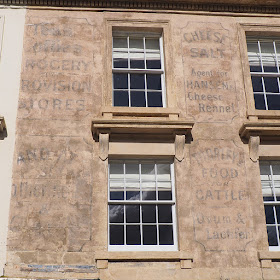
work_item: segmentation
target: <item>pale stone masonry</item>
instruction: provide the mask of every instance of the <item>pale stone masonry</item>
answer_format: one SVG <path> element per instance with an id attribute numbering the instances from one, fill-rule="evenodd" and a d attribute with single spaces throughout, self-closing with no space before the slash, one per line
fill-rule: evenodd
<path id="1" fill-rule="evenodd" d="M 11 108 L 17 114 L 14 151 L 10 150 L 9 160 L 13 160 L 12 180 L 7 176 L 2 184 L 11 189 L 7 255 L 4 273 L 5 278 L 50 279 L 84 279 L 117 280 L 121 279 L 234 280 L 280 279 L 280 252 L 279 239 L 269 247 L 261 181 L 260 162 L 269 161 L 271 167 L 280 157 L 280 110 L 256 110 L 247 51 L 246 36 L 256 36 L 260 42 L 264 37 L 274 41 L 275 63 L 278 67 L 277 47 L 280 30 L 279 1 L 216 1 L 199 1 L 168 2 L 126 1 L 91 2 L 82 4 L 61 2 L 61 7 L 56 3 L 34 3 L 26 0 L 21 4 L 32 5 L 26 8 L 20 82 L 17 107 Z M 268 79 L 275 79 L 279 89 L 279 69 L 268 73 L 255 73 L 264 88 L 265 102 L 269 102 Z M 267 205 L 274 208 L 273 217 L 280 219 L 279 202 L 270 200 Z M 118 97 L 125 104 L 144 102 L 147 106 L 113 106 Z M 163 106 L 148 107 L 156 98 Z M 9 127 L 7 113 L 0 111 L 5 119 L 8 133 Z M 276 184 L 273 188 L 276 198 L 278 193 Z M 145 214 L 147 208 L 155 210 Z M 1 96 L 1 105 L 6 98 Z"/>

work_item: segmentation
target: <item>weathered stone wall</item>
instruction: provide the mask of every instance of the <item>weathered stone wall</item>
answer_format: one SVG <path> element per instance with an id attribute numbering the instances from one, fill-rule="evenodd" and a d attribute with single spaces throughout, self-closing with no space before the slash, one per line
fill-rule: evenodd
<path id="1" fill-rule="evenodd" d="M 268 250 L 258 164 L 250 160 L 247 144 L 243 144 L 239 136 L 239 129 L 246 118 L 246 103 L 238 31 L 238 22 L 279 24 L 280 18 L 243 18 L 222 16 L 154 13 L 74 11 L 49 11 L 29 10 L 26 18 L 20 94 L 18 111 L 16 147 L 14 165 L 8 245 L 8 261 L 6 269 L 7 276 L 15 277 L 72 278 L 129 279 L 133 278 L 168 279 L 263 279 L 257 251 Z M 91 133 L 91 119 L 101 115 L 102 108 L 110 95 L 104 81 L 111 79 L 111 73 L 108 69 L 108 30 L 106 24 L 108 20 L 115 21 L 115 26 L 127 20 L 136 27 L 141 26 L 141 22 L 154 22 L 167 24 L 170 35 L 164 43 L 172 52 L 164 54 L 168 62 L 166 68 L 167 100 L 175 99 L 175 105 L 180 111 L 180 117 L 192 118 L 195 123 L 192 133 L 192 141 L 186 144 L 186 156 L 182 162 L 175 161 L 179 251 L 193 254 L 192 268 L 182 269 L 178 260 L 153 261 L 133 260 L 111 261 L 106 269 L 97 269 L 95 261 L 97 251 L 107 251 L 107 162 L 98 158 L 98 143 L 93 140 Z M 280 279 L 280 270 L 271 268 L 272 279 Z"/>

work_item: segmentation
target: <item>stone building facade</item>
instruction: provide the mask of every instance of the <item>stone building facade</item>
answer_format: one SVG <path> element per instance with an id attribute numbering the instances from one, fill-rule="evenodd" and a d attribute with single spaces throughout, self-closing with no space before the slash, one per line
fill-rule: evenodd
<path id="1" fill-rule="evenodd" d="M 9 278 L 80 279 L 162 279 L 195 280 L 280 279 L 280 161 L 280 121 L 280 21 L 278 1 L 218 1 L 214 4 L 209 1 L 158 1 L 94 1 L 90 2 L 50 1 L 27 1 L 3 3 L 0 16 L 4 18 L 0 70 L 6 74 L 0 78 L 6 86 L 1 94 L 0 113 L 5 118 L 0 140 L 1 165 L 3 161 L 3 201 L 10 201 L 9 220 L 6 207 L 3 216 L 3 248 L 7 237 L 6 256 L 3 276 Z M 10 70 L 6 72 L 6 61 L 10 61 Z"/>

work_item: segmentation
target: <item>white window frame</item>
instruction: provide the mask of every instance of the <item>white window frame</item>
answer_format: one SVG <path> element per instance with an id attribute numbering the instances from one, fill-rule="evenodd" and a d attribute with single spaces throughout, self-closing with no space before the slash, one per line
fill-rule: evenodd
<path id="1" fill-rule="evenodd" d="M 256 95 L 263 96 L 265 105 L 265 109 L 260 109 L 254 108 L 257 110 L 261 110 L 270 111 L 274 110 L 279 111 L 280 109 L 269 109 L 267 99 L 267 94 L 272 95 L 278 95 L 280 100 L 280 71 L 279 67 L 280 61 L 280 37 L 275 37 L 277 36 L 272 37 L 262 36 L 253 36 L 248 35 L 246 38 L 247 44 L 251 42 L 257 43 L 258 47 L 258 51 L 261 69 L 263 71 L 259 72 L 254 72 L 250 71 L 251 78 L 252 77 L 261 77 L 262 83 L 263 92 L 259 92 L 257 93 L 253 92 L 254 97 L 254 99 Z M 264 70 L 264 66 L 268 66 L 266 65 L 270 63 L 267 60 L 267 64 L 264 64 L 263 57 L 264 52 L 262 52 L 261 45 L 262 42 L 272 42 L 274 50 L 274 54 L 276 59 L 276 66 L 278 70 L 278 72 L 265 72 Z M 267 78 L 268 77 L 278 78 L 278 88 L 279 92 L 278 93 L 266 92 L 264 78 Z M 250 63 L 250 59 L 254 56 L 250 55 L 249 48 L 248 51 L 249 66 L 253 65 L 251 64 Z M 279 45 L 277 49 L 276 48 L 276 41 Z M 252 85 L 253 87 L 253 83 L 252 81 Z M 278 54 L 277 52 L 278 49 Z"/>
<path id="2" fill-rule="evenodd" d="M 264 202 L 264 206 L 278 206 L 280 207 L 280 201 L 277 201 L 276 199 L 275 182 L 274 184 L 275 178 L 273 172 L 273 165 L 279 165 L 280 167 L 280 161 L 268 161 L 262 160 L 264 161 L 260 161 L 260 167 L 263 165 L 269 166 L 269 168 L 270 174 L 266 174 L 269 178 L 269 182 L 271 183 L 274 199 L 274 201 L 262 201 Z M 275 224 L 266 224 L 266 227 L 274 225 L 276 226 L 276 234 L 278 241 L 278 246 L 269 246 L 269 250 L 272 251 L 280 251 L 280 229 L 279 231 L 280 225 L 280 219 L 278 222 L 277 219 L 276 211 L 275 207 L 273 207 L 273 212 L 274 216 Z M 264 185 L 264 180 L 261 180 L 262 184 L 263 187 Z M 264 188 L 262 188 L 263 192 L 264 195 Z M 280 192 L 279 195 L 277 196 L 280 196 Z"/>
<path id="3" fill-rule="evenodd" d="M 113 54 L 114 50 L 112 43 L 112 80 L 114 73 L 128 73 L 128 86 L 129 106 L 123 106 L 126 107 L 131 107 L 131 97 L 130 78 L 129 74 L 134 73 L 132 74 L 161 74 L 161 85 L 162 103 L 162 107 L 157 108 L 166 108 L 166 97 L 165 74 L 164 56 L 163 43 L 163 38 L 162 33 L 152 32 L 131 32 L 117 31 L 113 31 L 113 35 L 112 37 L 114 40 L 114 37 L 127 38 L 128 46 L 128 68 L 114 68 Z M 129 37 L 138 38 L 143 38 L 144 44 L 144 57 L 145 69 L 138 69 L 130 68 L 129 47 Z M 146 64 L 146 51 L 145 42 L 144 38 L 159 38 L 160 55 L 161 69 L 147 69 Z M 154 108 L 148 106 L 147 87 L 147 80 L 145 75 L 145 93 L 146 107 L 141 108 Z M 112 81 L 112 102 L 114 107 L 114 84 Z"/>
<path id="4" fill-rule="evenodd" d="M 175 184 L 174 167 L 174 163 L 168 160 L 149 160 L 145 159 L 141 160 L 130 160 L 109 160 L 108 171 L 108 250 L 111 251 L 178 251 L 177 226 L 176 212 L 175 193 Z M 158 214 L 156 214 L 157 238 L 157 243 L 159 243 L 159 225 L 169 224 L 168 225 L 172 224 L 173 228 L 173 245 L 143 245 L 143 234 L 141 234 L 141 245 L 110 245 L 110 230 L 109 209 L 110 205 L 115 205 L 113 204 L 130 205 L 140 205 L 140 222 L 136 224 L 140 226 L 140 233 L 142 233 L 142 224 L 141 205 L 172 205 L 172 223 L 158 223 Z M 120 162 L 125 163 L 134 162 L 132 163 L 139 162 L 139 172 L 140 194 L 141 192 L 141 162 L 152 162 L 156 164 L 165 163 L 170 164 L 171 180 L 172 200 L 142 200 L 140 197 L 140 200 L 121 200 L 110 200 L 110 162 Z M 119 224 L 124 224 L 124 243 L 126 234 L 125 228 L 126 222 L 124 213 L 124 222 Z M 156 182 L 156 194 L 157 192 L 157 184 Z M 152 223 L 146 224 L 151 225 Z"/>

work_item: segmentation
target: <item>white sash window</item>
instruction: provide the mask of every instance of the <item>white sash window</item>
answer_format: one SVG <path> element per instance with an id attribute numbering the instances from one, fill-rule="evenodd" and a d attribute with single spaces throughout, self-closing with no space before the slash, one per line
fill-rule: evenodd
<path id="1" fill-rule="evenodd" d="M 280 71 L 279 67 L 280 63 L 280 38 L 272 37 L 265 37 L 261 38 L 257 37 L 247 37 L 247 42 L 248 56 L 253 89 L 256 109 L 263 110 L 280 110 L 280 82 L 279 84 Z"/>
<path id="2" fill-rule="evenodd" d="M 268 235 L 268 239 L 269 245 L 271 250 L 280 250 L 280 189 L 280 161 L 261 161 L 260 164 L 261 180 L 262 186 L 263 198 L 265 210 L 267 231 Z"/>
<path id="3" fill-rule="evenodd" d="M 112 68 L 113 74 L 113 106 L 140 107 L 166 107 L 165 94 L 164 69 L 162 35 L 157 33 L 117 32 L 113 32 Z"/>
<path id="4" fill-rule="evenodd" d="M 136 250 L 149 251 L 158 251 L 162 250 L 171 251 L 177 250 L 175 203 L 174 178 L 173 163 L 165 161 L 129 160 L 121 161 L 112 159 L 109 163 L 109 180 L 108 209 L 109 215 L 108 219 L 109 227 L 109 237 L 108 235 L 109 250 L 114 251 Z"/>

